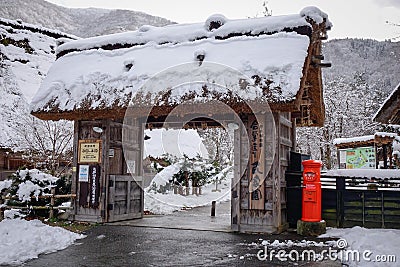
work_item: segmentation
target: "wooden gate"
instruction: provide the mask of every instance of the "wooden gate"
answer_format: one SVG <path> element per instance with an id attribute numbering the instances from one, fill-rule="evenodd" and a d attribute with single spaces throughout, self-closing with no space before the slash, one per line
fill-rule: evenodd
<path id="1" fill-rule="evenodd" d="M 133 177 L 130 175 L 109 175 L 108 202 L 108 222 L 111 222 L 131 219 L 142 218 L 143 216 L 144 193 L 142 187 L 142 177 Z"/>

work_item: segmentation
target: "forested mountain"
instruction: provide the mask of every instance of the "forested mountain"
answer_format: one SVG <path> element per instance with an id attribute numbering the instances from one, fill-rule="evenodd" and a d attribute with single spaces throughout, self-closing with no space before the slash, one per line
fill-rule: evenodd
<path id="1" fill-rule="evenodd" d="M 166 19 L 154 16 L 141 12 L 126 10 L 113 10 L 94 8 L 69 8 L 63 7 L 41 0 L 0 0 L 0 17 L 16 20 L 19 19 L 27 23 L 35 24 L 69 33 L 81 37 L 88 37 L 139 29 L 138 28 L 143 25 L 162 26 L 173 23 Z"/>

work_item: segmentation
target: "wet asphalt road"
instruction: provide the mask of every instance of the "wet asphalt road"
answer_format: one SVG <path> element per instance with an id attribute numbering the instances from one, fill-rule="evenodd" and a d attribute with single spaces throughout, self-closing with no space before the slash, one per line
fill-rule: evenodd
<path id="1" fill-rule="evenodd" d="M 290 264 L 276 261 L 272 262 L 260 262 L 255 255 L 261 249 L 250 243 L 261 243 L 259 239 L 280 240 L 301 240 L 299 236 L 289 233 L 278 235 L 252 235 L 207 231 L 173 229 L 127 226 L 101 225 L 88 230 L 86 239 L 77 240 L 79 242 L 64 250 L 46 255 L 42 255 L 37 259 L 27 262 L 23 266 L 106 266 L 286 266 L 290 265 L 303 266 L 340 266 L 340 264 L 328 262 L 316 263 L 299 262 Z"/>

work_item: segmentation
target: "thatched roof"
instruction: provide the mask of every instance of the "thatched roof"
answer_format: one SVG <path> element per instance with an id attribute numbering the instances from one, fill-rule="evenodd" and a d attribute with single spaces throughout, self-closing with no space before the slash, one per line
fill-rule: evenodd
<path id="1" fill-rule="evenodd" d="M 238 20 L 229 20 L 220 15 L 211 16 L 205 23 L 173 25 L 158 27 L 144 26 L 137 31 L 97 37 L 69 42 L 60 46 L 57 51 L 58 58 L 52 67 L 32 103 L 32 114 L 43 119 L 76 119 L 121 118 L 130 102 L 137 108 L 136 112 L 152 107 L 153 116 L 164 116 L 175 107 L 189 101 L 205 102 L 212 99 L 216 99 L 225 103 L 237 112 L 249 112 L 249 106 L 259 105 L 261 109 L 268 105 L 274 110 L 290 111 L 303 118 L 306 125 L 323 125 L 324 109 L 322 94 L 321 63 L 321 40 L 326 39 L 326 32 L 331 26 L 326 14 L 314 7 L 302 9 L 301 14 Z"/>
<path id="2" fill-rule="evenodd" d="M 381 106 L 374 117 L 374 121 L 375 121 L 387 124 L 400 124 L 400 84 L 399 84 L 388 97 Z"/>
<path id="3" fill-rule="evenodd" d="M 13 20 L 2 18 L 0 18 L 0 24 L 4 27 L 8 27 L 9 31 L 12 33 L 14 29 L 22 30 L 31 31 L 29 32 L 42 34 L 56 39 L 60 38 L 75 39 L 79 39 L 79 38 L 73 35 L 62 32 L 57 30 L 51 29 L 36 25 L 27 23 L 20 20 Z"/>
<path id="4" fill-rule="evenodd" d="M 379 145 L 389 144 L 393 143 L 394 140 L 399 140 L 399 136 L 395 133 L 379 132 L 374 133 L 376 134 L 371 135 L 359 136 L 355 137 L 343 138 L 337 138 L 333 140 L 333 143 L 337 148 L 342 149 L 348 148 L 365 147 Z"/>

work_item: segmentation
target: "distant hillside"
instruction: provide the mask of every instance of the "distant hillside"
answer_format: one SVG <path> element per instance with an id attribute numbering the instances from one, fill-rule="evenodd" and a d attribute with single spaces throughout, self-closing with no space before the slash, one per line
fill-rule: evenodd
<path id="1" fill-rule="evenodd" d="M 15 148 L 19 146 L 19 137 L 16 133 L 16 127 L 24 127 L 26 123 L 30 119 L 28 103 L 39 87 L 42 80 L 55 59 L 56 38 L 68 38 L 69 36 L 60 32 L 47 29 L 33 25 L 15 21 L 0 18 L 0 146 Z"/>
<path id="2" fill-rule="evenodd" d="M 372 134 L 378 131 L 387 130 L 371 119 L 387 97 L 400 81 L 400 42 L 395 42 L 355 39 L 344 39 L 342 40 L 332 40 L 324 44 L 323 53 L 326 60 L 332 63 L 332 67 L 323 70 L 324 99 L 326 111 L 326 117 L 324 127 L 320 128 L 297 128 L 297 142 L 299 151 L 312 155 L 312 158 L 323 160 L 325 168 L 329 169 L 335 167 L 337 157 L 336 148 L 333 144 L 334 138 L 352 137 Z"/>
<path id="3" fill-rule="evenodd" d="M 325 43 L 323 51 L 326 61 L 331 62 L 333 67 L 322 70 L 326 81 L 332 81 L 340 77 L 345 79 L 348 83 L 353 80 L 356 73 L 361 74 L 368 84 L 380 86 L 385 93 L 389 94 L 400 81 L 400 42 L 379 41 L 368 39 L 350 39 L 331 40 Z"/>
<path id="4" fill-rule="evenodd" d="M 0 17 L 16 20 L 19 19 L 25 22 L 40 25 L 49 28 L 55 29 L 81 37 L 88 37 L 114 33 L 119 32 L 134 30 L 143 25 L 163 26 L 173 23 L 173 22 L 163 18 L 149 15 L 145 13 L 127 10 L 112 10 L 93 8 L 84 8 L 80 9 L 63 7 L 41 0 L 0 0 Z"/>

